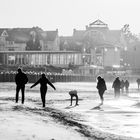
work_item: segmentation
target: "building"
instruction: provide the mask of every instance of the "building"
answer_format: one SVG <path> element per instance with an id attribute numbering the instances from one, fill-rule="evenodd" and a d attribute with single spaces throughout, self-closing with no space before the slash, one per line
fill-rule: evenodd
<path id="1" fill-rule="evenodd" d="M 42 51 L 58 51 L 59 49 L 59 40 L 58 31 L 57 29 L 53 31 L 44 31 L 40 28 L 38 27 L 35 27 L 31 28 L 11 28 L 13 29 L 7 28 L 0 28 L 0 51 L 22 51 L 29 50 L 33 51 L 37 50 Z"/>
<path id="2" fill-rule="evenodd" d="M 116 65 L 120 66 L 121 49 L 125 47 L 125 42 L 123 34 L 121 30 L 110 30 L 107 24 L 102 21 L 98 19 L 87 26 L 85 30 L 80 30 L 74 29 L 73 32 L 73 36 L 65 39 L 63 42 L 67 42 L 67 46 L 71 46 L 71 44 L 75 44 L 71 47 L 75 47 L 72 49 L 79 50 L 83 52 L 83 60 L 86 64 L 90 64 L 98 66 L 103 66 L 104 68 L 108 67 L 112 68 L 115 64 Z"/>
<path id="3" fill-rule="evenodd" d="M 58 29 L 54 30 L 56 31 L 46 31 L 41 33 L 42 37 L 42 41 L 41 39 L 42 43 L 42 50 L 45 51 L 59 51 L 60 49 L 59 45 L 60 47 L 60 40 L 58 34 Z"/>
<path id="4" fill-rule="evenodd" d="M 79 67 L 77 66 L 82 65 L 81 57 L 82 57 L 80 52 L 70 51 L 2 51 L 4 52 L 0 52 L 0 67 L 1 65 L 3 69 L 6 69 L 11 70 L 16 68 L 16 69 L 20 66 L 27 68 L 31 68 L 33 72 L 34 71 L 38 68 L 45 68 L 50 69 L 51 66 L 51 72 L 53 72 L 57 70 L 58 68 L 61 69 L 72 69 L 75 67 Z"/>

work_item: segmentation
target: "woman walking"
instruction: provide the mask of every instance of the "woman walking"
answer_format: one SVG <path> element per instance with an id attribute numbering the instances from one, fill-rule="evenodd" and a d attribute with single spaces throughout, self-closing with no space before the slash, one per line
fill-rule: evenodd
<path id="1" fill-rule="evenodd" d="M 115 98 L 119 98 L 120 97 L 120 93 L 121 83 L 119 79 L 119 77 L 117 77 L 114 81 L 112 87 L 113 89 L 114 87 Z"/>

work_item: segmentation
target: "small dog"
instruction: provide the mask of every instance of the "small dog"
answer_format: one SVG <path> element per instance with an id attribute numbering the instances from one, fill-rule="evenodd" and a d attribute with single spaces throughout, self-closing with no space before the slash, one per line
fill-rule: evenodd
<path id="1" fill-rule="evenodd" d="M 77 90 L 72 90 L 68 92 L 70 93 L 69 94 L 71 97 L 71 102 L 70 106 L 72 106 L 73 97 L 76 97 L 76 102 L 75 106 L 78 105 L 78 99 Z"/>

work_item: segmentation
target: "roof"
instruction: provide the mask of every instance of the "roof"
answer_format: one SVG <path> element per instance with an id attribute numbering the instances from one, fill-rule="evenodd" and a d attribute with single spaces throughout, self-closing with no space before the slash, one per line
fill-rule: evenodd
<path id="1" fill-rule="evenodd" d="M 53 31 L 43 31 L 41 28 L 37 27 L 34 27 L 30 28 L 0 28 L 0 37 L 5 30 L 8 34 L 8 36 L 6 38 L 7 41 L 13 41 L 17 43 L 24 43 L 30 40 L 31 34 L 31 32 L 35 32 L 36 36 L 40 39 L 42 39 L 48 41 L 54 41 L 54 40 L 58 34 L 58 31 L 57 30 Z"/>
<path id="2" fill-rule="evenodd" d="M 71 36 L 62 37 L 64 36 L 60 37 L 60 46 L 68 46 L 72 48 L 75 47 L 75 42 L 73 37 Z"/>
<path id="3" fill-rule="evenodd" d="M 98 19 L 98 20 L 95 21 L 88 25 L 91 25 L 89 26 L 96 25 L 108 25 L 102 21 Z"/>
<path id="4" fill-rule="evenodd" d="M 10 30 L 12 29 L 4 28 L 0 28 L 0 37 L 1 35 L 4 31 Z"/>
<path id="5" fill-rule="evenodd" d="M 77 40 L 82 40 L 84 38 L 86 30 L 78 30 L 74 29 L 73 36 L 76 40 L 79 39 Z"/>
<path id="6" fill-rule="evenodd" d="M 27 42 L 30 38 L 30 33 L 29 29 L 27 30 L 28 29 L 22 30 L 24 29 L 14 28 L 16 29 L 7 30 L 8 36 L 6 39 L 8 41 L 13 41 L 17 43 L 22 43 Z"/>
<path id="7" fill-rule="evenodd" d="M 58 34 L 58 31 L 56 30 L 54 31 L 46 31 L 46 33 L 45 40 L 48 41 L 54 41 L 56 38 Z"/>
<path id="8" fill-rule="evenodd" d="M 94 36 L 95 35 L 94 37 L 98 38 L 99 36 L 99 40 L 98 41 L 102 44 L 117 44 L 121 43 L 121 34 L 122 36 L 121 30 L 109 30 L 109 29 L 105 31 L 100 29 L 98 30 L 96 27 L 95 30 L 93 29 L 89 30 L 90 29 L 86 30 L 74 30 L 73 35 L 74 39 L 77 41 L 83 41 L 81 40 L 85 39 L 87 33 L 88 36 L 88 32 L 90 36 L 91 35 L 93 34 L 92 33 L 93 32 L 95 31 L 94 35 L 93 33 Z M 90 34 L 90 32 L 91 30 L 91 34 Z M 97 37 L 96 34 L 96 33 L 97 33 Z"/>

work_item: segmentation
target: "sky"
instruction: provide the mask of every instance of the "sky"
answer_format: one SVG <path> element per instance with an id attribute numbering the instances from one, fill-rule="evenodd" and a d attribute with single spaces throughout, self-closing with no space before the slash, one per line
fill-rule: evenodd
<path id="1" fill-rule="evenodd" d="M 26 27 L 32 28 L 30 27 L 36 26 L 41 27 L 44 31 L 54 30 L 58 29 L 60 35 L 64 36 L 68 36 L 73 34 L 73 30 L 74 28 L 78 30 L 85 30 L 85 26 L 88 25 L 98 19 L 99 19 L 108 24 L 109 29 L 114 30 L 119 30 L 124 26 L 122 25 L 129 24 L 130 26 L 130 31 L 135 34 L 139 34 L 140 32 L 140 18 L 139 14 L 140 8 L 140 0 L 0 0 L 0 28 L 10 28 L 23 27 L 28 28 Z"/>

